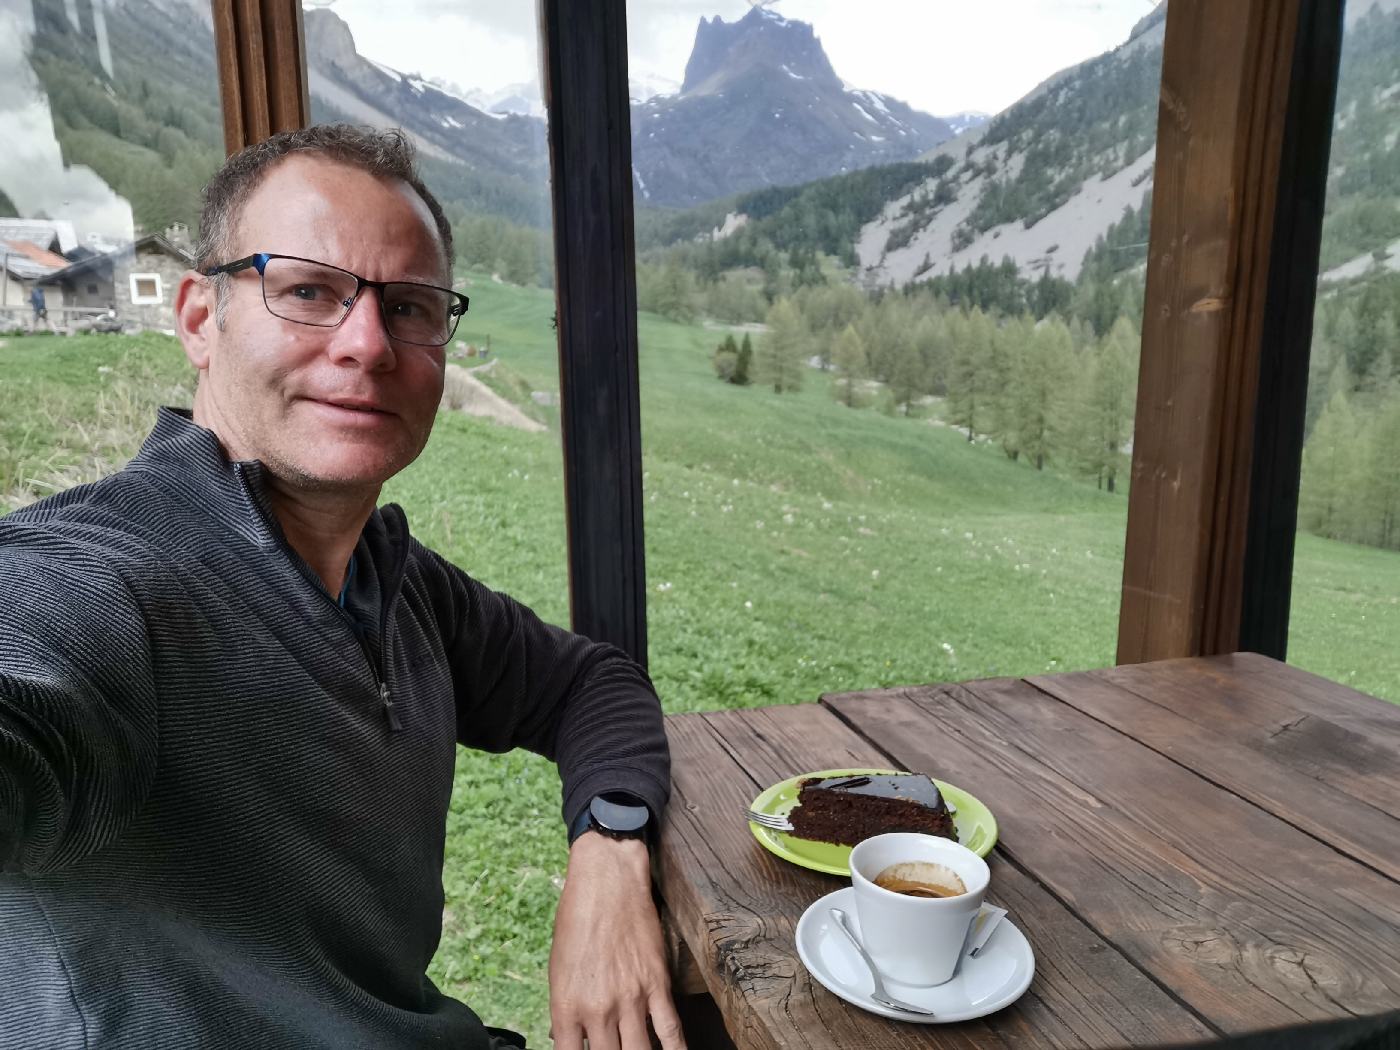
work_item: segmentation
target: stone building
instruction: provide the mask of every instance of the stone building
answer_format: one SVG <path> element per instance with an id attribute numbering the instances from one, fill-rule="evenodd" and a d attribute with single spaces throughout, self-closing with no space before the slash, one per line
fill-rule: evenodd
<path id="1" fill-rule="evenodd" d="M 0 218 L 0 331 L 29 327 L 32 321 L 30 297 L 33 286 L 69 265 L 69 260 L 59 253 L 63 240 L 53 223 L 44 221 Z M 54 323 L 59 323 L 64 302 L 62 289 L 45 287 L 46 306 Z"/>
<path id="2" fill-rule="evenodd" d="M 179 279 L 194 261 L 181 226 L 161 234 L 148 234 L 119 249 L 80 260 L 42 279 L 41 285 L 59 290 L 66 306 L 79 310 L 115 310 L 117 324 L 123 329 L 174 331 L 173 303 Z"/>

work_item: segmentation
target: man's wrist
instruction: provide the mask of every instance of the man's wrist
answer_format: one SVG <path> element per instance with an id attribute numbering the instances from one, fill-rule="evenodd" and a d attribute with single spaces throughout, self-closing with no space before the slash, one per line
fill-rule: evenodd
<path id="1" fill-rule="evenodd" d="M 571 824 L 569 831 L 570 846 L 588 831 L 593 831 L 605 838 L 641 841 L 650 846 L 655 828 L 651 813 L 643 800 L 627 792 L 614 791 L 594 796 Z"/>

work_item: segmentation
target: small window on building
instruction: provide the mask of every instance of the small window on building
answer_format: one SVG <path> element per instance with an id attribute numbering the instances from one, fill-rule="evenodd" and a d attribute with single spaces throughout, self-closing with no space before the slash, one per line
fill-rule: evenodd
<path id="1" fill-rule="evenodd" d="M 86 293 L 90 295 L 96 295 L 98 292 L 98 286 L 95 284 L 88 284 L 86 287 Z"/>
<path id="2" fill-rule="evenodd" d="M 136 305 L 160 304 L 163 300 L 161 275 L 154 273 L 144 274 L 132 273 L 130 277 L 130 290 L 132 303 Z"/>

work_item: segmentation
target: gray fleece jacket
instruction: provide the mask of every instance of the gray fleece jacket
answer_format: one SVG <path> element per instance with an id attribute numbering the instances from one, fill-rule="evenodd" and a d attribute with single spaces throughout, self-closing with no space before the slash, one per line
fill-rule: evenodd
<path id="1" fill-rule="evenodd" d="M 473 1011 L 440 993 L 424 974 L 440 937 L 445 827 L 457 744 L 494 751 L 526 747 L 557 760 L 563 783 L 563 817 L 570 822 L 596 793 L 621 789 L 643 798 L 658 818 L 668 797 L 668 757 L 658 702 L 643 671 L 619 651 L 544 624 L 522 605 L 481 585 L 409 536 L 402 511 L 392 504 L 373 514 L 360 539 L 344 609 L 286 543 L 268 507 L 260 463 L 227 461 L 212 433 L 166 408 L 138 456 L 119 473 L 0 518 L 0 1048 L 483 1048 L 491 1039 Z"/>

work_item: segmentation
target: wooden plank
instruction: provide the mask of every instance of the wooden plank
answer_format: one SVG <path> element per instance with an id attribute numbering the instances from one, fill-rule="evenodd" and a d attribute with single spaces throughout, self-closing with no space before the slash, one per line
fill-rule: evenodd
<path id="1" fill-rule="evenodd" d="M 1377 712 L 1389 718 L 1389 733 L 1362 734 L 1328 719 L 1325 704 L 1309 713 L 1278 697 L 1297 674 L 1279 663 L 1274 676 L 1251 673 L 1224 676 L 1195 661 L 1172 661 L 1093 672 L 1031 678 L 1032 685 L 1121 732 L 1387 876 L 1400 881 L 1400 709 L 1373 699 Z"/>
<path id="2" fill-rule="evenodd" d="M 572 629 L 596 640 L 611 642 L 642 663 L 646 662 L 646 603 L 631 152 L 625 5 L 611 0 L 540 0 L 554 224 L 555 276 L 560 364 L 560 410 L 563 447 Z"/>
<path id="3" fill-rule="evenodd" d="M 832 708 L 901 762 L 913 768 L 955 769 L 999 817 L 1001 847 L 1015 863 L 1028 869 L 1092 929 L 1213 1025 L 1231 1033 L 1333 1017 L 1384 1012 L 1400 999 L 1400 896 L 1395 883 L 1138 743 L 1019 680 L 995 680 L 952 686 L 827 698 Z"/>
<path id="4" fill-rule="evenodd" d="M 212 0 L 213 27 L 225 142 L 226 154 L 232 154 L 247 138 L 247 131 L 243 117 L 238 40 L 233 3 L 229 0 Z"/>
<path id="5" fill-rule="evenodd" d="M 1286 657 L 1312 327 L 1342 38 L 1345 0 L 1303 0 L 1300 11 L 1283 133 L 1262 328 L 1258 387 L 1239 634 L 1233 646 L 1282 658 Z"/>
<path id="6" fill-rule="evenodd" d="M 1200 679 L 1201 697 L 1216 690 L 1234 690 L 1243 698 L 1236 701 L 1235 713 L 1273 731 L 1300 714 L 1315 714 L 1326 709 L 1327 718 L 1363 737 L 1375 735 L 1393 738 L 1400 707 L 1337 682 L 1253 652 L 1234 652 L 1228 655 L 1159 661 L 1144 666 L 1145 672 L 1164 675 L 1188 674 Z M 1133 681 L 1133 664 L 1095 672 L 1112 680 Z M 1191 717 L 1209 717 L 1192 713 Z"/>
<path id="7" fill-rule="evenodd" d="M 273 132 L 300 128 L 310 124 L 309 92 L 302 7 L 299 0 L 261 0 L 261 22 L 265 54 L 269 125 Z"/>
<path id="8" fill-rule="evenodd" d="M 848 881 L 807 871 L 772 856 L 753 839 L 740 813 L 763 786 L 803 771 L 847 765 L 885 765 L 891 760 L 816 704 L 789 707 L 669 717 L 666 722 L 672 748 L 674 793 L 658 854 L 659 880 L 669 914 L 693 953 L 738 1047 L 870 1048 L 1011 1046 L 1022 1047 L 1093 1047 L 1208 1038 L 1213 1032 L 1093 933 L 1022 870 L 993 856 L 993 898 L 1010 909 L 1037 952 L 1037 976 L 1025 998 L 992 1017 L 962 1025 L 924 1027 L 887 1021 L 850 1007 L 811 980 L 792 946 L 796 923 L 809 903 Z"/>
<path id="9" fill-rule="evenodd" d="M 296 0 L 211 0 L 227 154 L 231 154 L 276 132 L 306 126 L 310 115 L 301 9 Z"/>
<path id="10" fill-rule="evenodd" d="M 1301 0 L 1174 0 L 1166 25 L 1151 229 L 1118 650 L 1119 663 L 1235 650 L 1238 642 L 1260 357 L 1282 146 Z"/>

